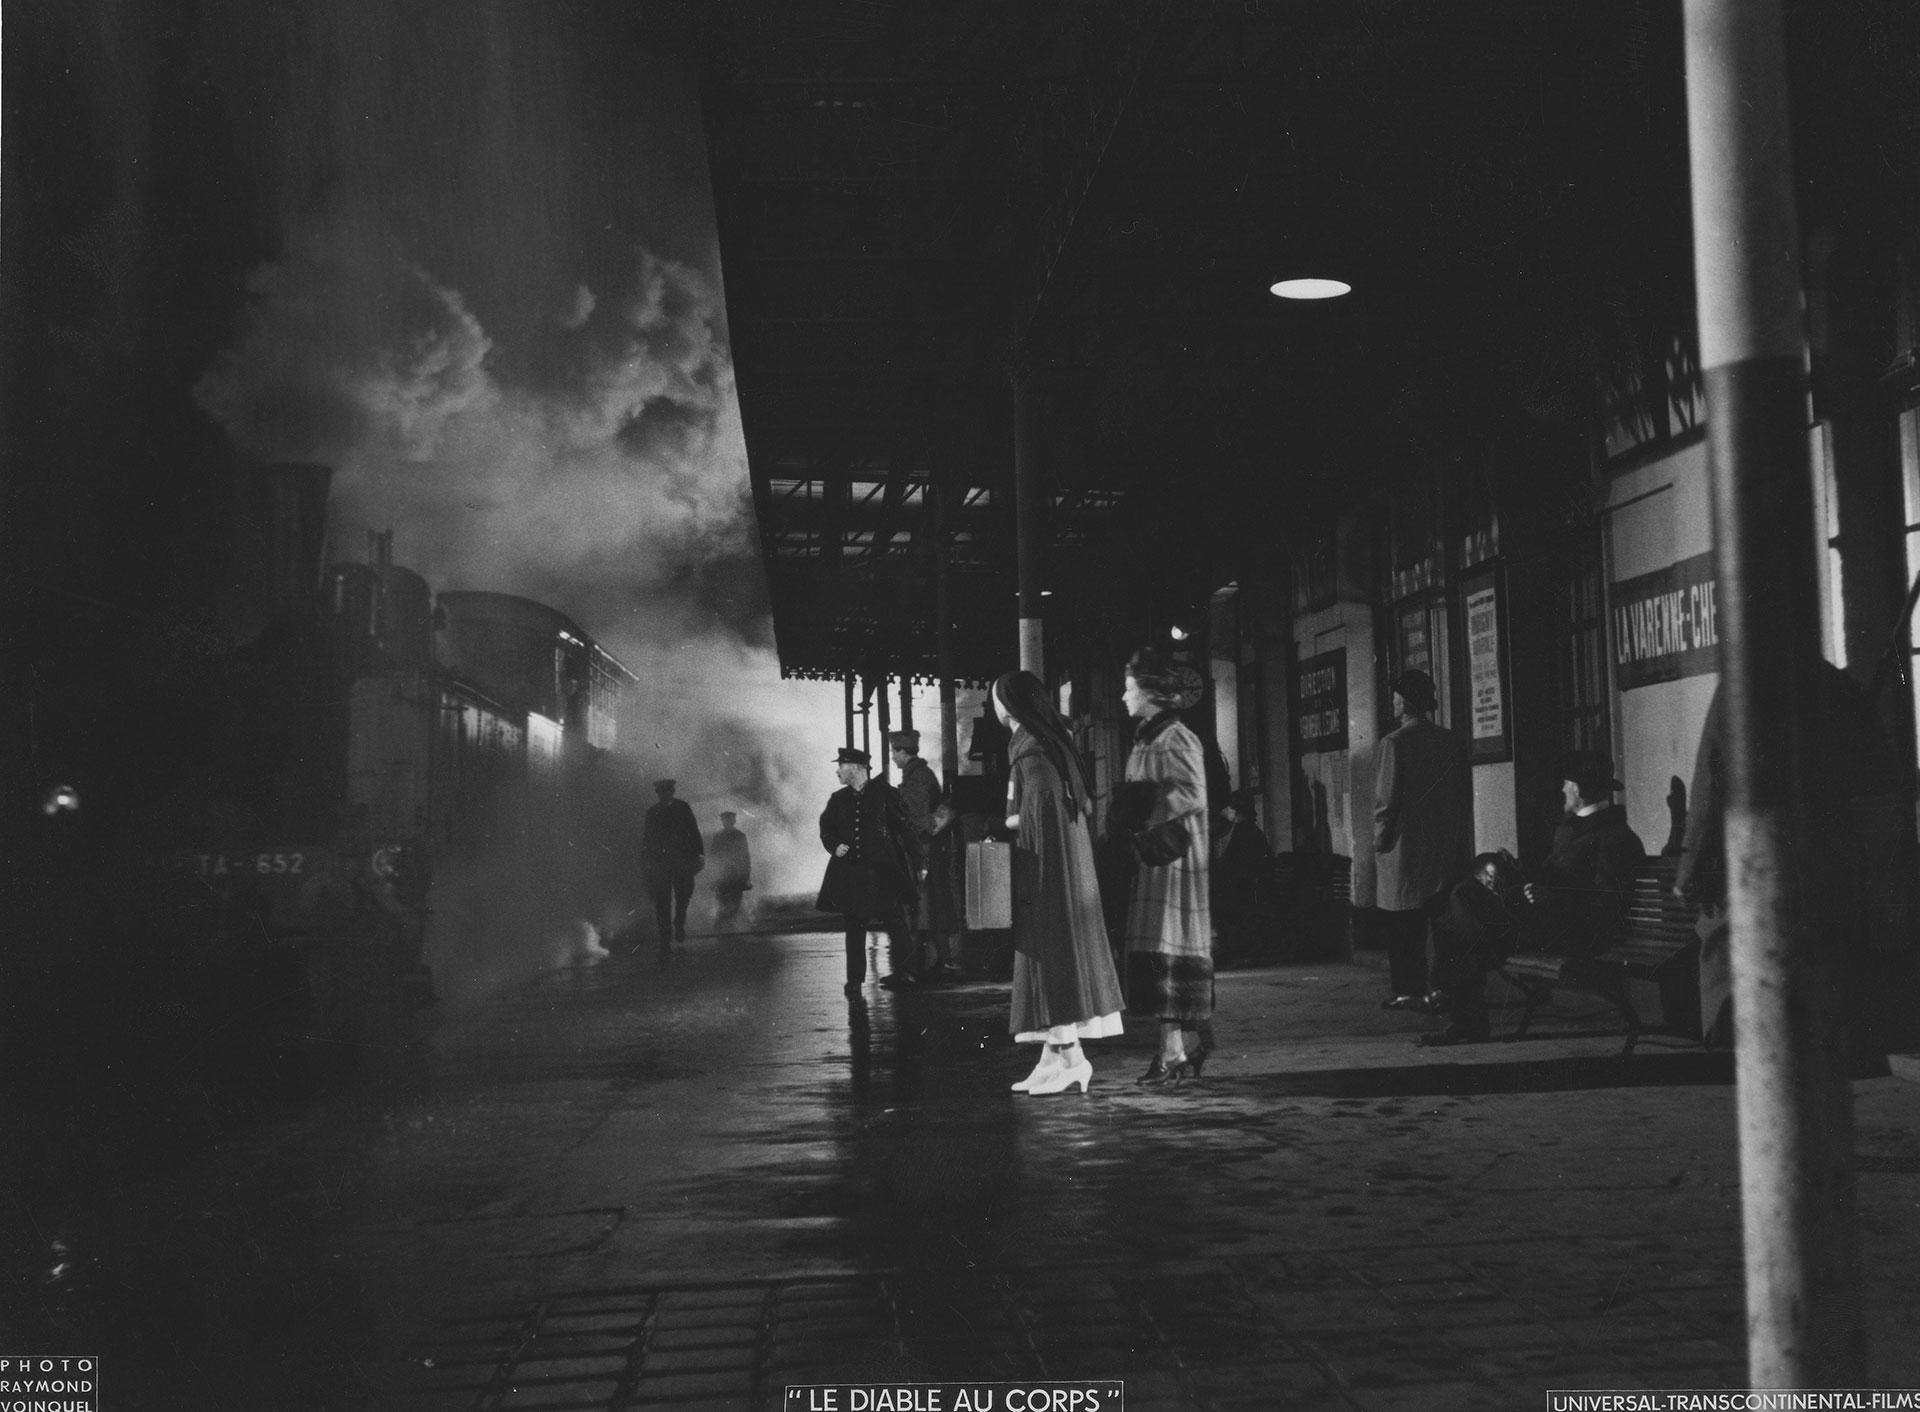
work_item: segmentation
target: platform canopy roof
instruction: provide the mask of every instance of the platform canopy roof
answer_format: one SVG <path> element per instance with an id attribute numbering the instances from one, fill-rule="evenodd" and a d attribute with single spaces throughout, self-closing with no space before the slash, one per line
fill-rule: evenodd
<path id="1" fill-rule="evenodd" d="M 1017 403 L 1044 479 L 1050 635 L 1153 598 L 1166 609 L 1194 603 L 1310 519 L 1479 453 L 1488 427 L 1573 436 L 1592 405 L 1594 366 L 1640 356 L 1645 302 L 1685 288 L 1684 129 L 1677 8 L 1644 0 L 1346 0 L 961 0 L 935 5 L 842 0 L 715 0 L 701 26 L 703 95 L 735 367 L 781 662 L 792 675 L 935 674 L 934 538 L 952 554 L 958 676 L 989 677 L 1015 659 L 1012 491 Z M 1276 280 L 1311 274 L 1349 281 L 1352 294 L 1320 303 L 1285 302 L 1267 292 Z"/>

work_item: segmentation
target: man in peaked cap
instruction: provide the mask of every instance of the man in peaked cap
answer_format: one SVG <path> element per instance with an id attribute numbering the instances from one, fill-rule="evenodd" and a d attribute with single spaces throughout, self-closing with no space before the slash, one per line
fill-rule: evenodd
<path id="1" fill-rule="evenodd" d="M 857 997 L 866 975 L 866 941 L 869 928 L 876 924 L 889 932 L 894 970 L 881 984 L 893 987 L 912 983 L 914 935 L 908 912 L 919 900 L 911 828 L 899 790 L 872 777 L 870 756 L 863 750 L 843 746 L 834 763 L 842 787 L 831 796 L 820 820 L 820 838 L 830 857 L 817 902 L 818 910 L 841 913 L 845 921 L 846 995 Z"/>

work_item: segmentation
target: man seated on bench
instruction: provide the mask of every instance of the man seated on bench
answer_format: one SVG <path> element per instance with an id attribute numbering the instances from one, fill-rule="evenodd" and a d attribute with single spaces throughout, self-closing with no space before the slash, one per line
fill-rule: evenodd
<path id="1" fill-rule="evenodd" d="M 1520 929 L 1520 878 L 1511 854 L 1490 852 L 1475 857 L 1470 875 L 1448 892 L 1445 906 L 1432 924 L 1439 988 L 1429 994 L 1422 1009 L 1448 1015 L 1446 1028 L 1417 1037 L 1421 1046 L 1446 1046 L 1487 1041 L 1491 1033 L 1485 994 L 1486 976 L 1517 948 Z"/>
<path id="2" fill-rule="evenodd" d="M 1573 957 L 1591 958 L 1626 939 L 1629 904 L 1635 871 L 1647 856 L 1641 840 L 1628 824 L 1624 808 L 1613 802 L 1613 793 L 1623 787 L 1615 777 L 1611 757 L 1599 751 L 1571 751 L 1564 766 L 1563 795 L 1567 811 L 1556 831 L 1551 853 L 1524 890 L 1526 900 L 1541 907 L 1541 929 L 1551 948 Z"/>

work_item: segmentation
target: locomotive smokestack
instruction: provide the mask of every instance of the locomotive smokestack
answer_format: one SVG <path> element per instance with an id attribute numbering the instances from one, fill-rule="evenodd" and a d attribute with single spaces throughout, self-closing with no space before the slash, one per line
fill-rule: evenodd
<path id="1" fill-rule="evenodd" d="M 320 587 L 328 498 L 333 468 L 315 463 L 281 462 L 264 467 L 265 504 L 264 511 L 267 598 L 270 609 L 308 610 L 315 605 Z"/>

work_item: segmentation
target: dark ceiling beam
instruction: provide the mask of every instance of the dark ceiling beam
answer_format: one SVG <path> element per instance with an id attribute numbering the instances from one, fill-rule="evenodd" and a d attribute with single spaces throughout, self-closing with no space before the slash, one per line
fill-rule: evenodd
<path id="1" fill-rule="evenodd" d="M 1122 120 L 1159 33 L 1159 25 L 1167 0 L 1146 0 L 1132 33 L 1122 47 L 1097 97 L 1087 105 L 1087 118 L 1072 147 L 1067 172 L 1038 220 L 1033 238 L 1031 268 L 1018 289 L 1009 349 L 1016 365 L 1025 357 L 1032 330 L 1038 322 L 1054 272 L 1067 251 L 1082 206 L 1097 177 L 1109 145 Z"/>

